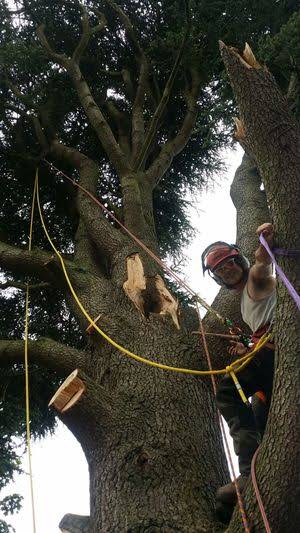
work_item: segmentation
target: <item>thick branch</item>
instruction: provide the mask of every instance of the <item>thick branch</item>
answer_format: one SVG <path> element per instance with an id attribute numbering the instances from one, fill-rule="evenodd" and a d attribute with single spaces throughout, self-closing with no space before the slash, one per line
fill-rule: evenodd
<path id="1" fill-rule="evenodd" d="M 129 158 L 131 154 L 130 137 L 130 122 L 129 117 L 126 112 L 123 112 L 119 110 L 112 99 L 108 99 L 106 104 L 106 108 L 110 116 L 113 120 L 117 127 L 118 131 L 118 142 L 122 150 Z"/>
<path id="2" fill-rule="evenodd" d="M 5 76 L 3 81 L 6 85 L 20 102 L 24 104 L 27 109 L 32 110 L 36 109 L 36 107 L 33 101 L 29 95 L 23 94 L 21 90 L 10 80 Z"/>
<path id="3" fill-rule="evenodd" d="M 300 223 L 299 201 L 300 147 L 300 134 L 299 127 L 289 111 L 288 103 L 277 87 L 274 79 L 269 72 L 258 64 L 248 46 L 242 55 L 221 43 L 221 52 L 236 98 L 244 131 L 243 142 L 255 160 L 263 179 L 274 226 L 277 246 L 290 249 L 300 249 L 299 227 Z M 277 357 L 272 402 L 265 436 L 259 452 L 256 469 L 259 488 L 264 497 L 264 502 L 272 530 L 293 531 L 297 524 L 295 495 L 292 490 L 297 484 L 299 476 L 296 456 L 299 438 L 296 428 L 298 422 L 295 407 L 299 402 L 299 389 L 290 386 L 299 378 L 299 314 L 294 302 L 283 285 L 278 282 L 278 302 L 276 312 L 276 343 L 278 352 Z M 246 506 L 255 529 L 260 530 L 263 526 L 253 493 L 249 487 L 244 494 Z M 292 257 L 277 258 L 279 263 L 289 280 L 296 284 L 299 277 L 299 263 Z M 236 513 L 227 531 L 232 533 L 240 530 L 239 520 Z M 276 485 L 276 491 L 271 490 Z M 288 509 L 285 505 L 289 501 Z"/>
<path id="4" fill-rule="evenodd" d="M 59 64 L 65 67 L 66 69 L 66 64 L 70 61 L 67 55 L 65 54 L 60 54 L 55 52 L 50 45 L 50 44 L 47 39 L 45 33 L 45 26 L 46 25 L 42 24 L 37 28 L 37 34 L 45 50 L 51 58 Z"/>
<path id="5" fill-rule="evenodd" d="M 175 156 L 183 150 L 189 139 L 193 130 L 197 117 L 197 100 L 200 83 L 199 75 L 195 72 L 193 73 L 192 90 L 185 94 L 187 105 L 187 110 L 181 127 L 175 138 L 164 144 L 159 155 L 152 165 L 149 168 L 146 173 L 147 177 L 154 185 L 157 184 L 166 171 L 170 166 Z"/>
<path id="6" fill-rule="evenodd" d="M 95 204 L 93 200 L 83 191 L 78 189 L 78 208 L 80 217 L 84 221 L 86 230 L 90 236 L 96 247 L 98 247 L 100 252 L 110 255 L 118 247 L 122 244 L 123 240 L 122 236 L 106 219 L 101 211 L 101 208 Z M 80 177 L 80 185 L 93 195 L 97 197 L 97 184 L 99 173 L 98 164 L 77 150 L 66 146 L 56 141 L 52 143 L 50 154 L 56 158 L 67 162 L 75 167 L 79 171 Z"/>
<path id="7" fill-rule="evenodd" d="M 76 48 L 73 53 L 72 58 L 75 63 L 79 64 L 81 58 L 88 45 L 90 39 L 92 35 L 101 31 L 105 28 L 107 22 L 105 17 L 101 12 L 97 12 L 99 19 L 99 24 L 93 27 L 90 26 L 89 20 L 89 16 L 86 8 L 84 5 L 80 4 L 81 9 L 83 13 L 82 18 L 82 33 L 81 38 Z"/>
<path id="8" fill-rule="evenodd" d="M 237 212 L 237 243 L 252 262 L 258 243 L 256 232 L 257 227 L 263 223 L 270 221 L 270 213 L 268 208 L 266 195 L 265 191 L 261 189 L 262 180 L 256 165 L 254 161 L 246 154 L 244 154 L 242 162 L 236 171 L 235 176 L 230 189 L 230 195 Z"/>
<path id="9" fill-rule="evenodd" d="M 144 141 L 145 128 L 144 127 L 144 120 L 143 107 L 144 103 L 148 77 L 148 63 L 144 54 L 141 63 L 137 89 L 135 98 L 132 109 L 132 160 L 135 161 L 142 148 Z"/>
<path id="10" fill-rule="evenodd" d="M 62 518 L 59 524 L 59 527 L 62 532 L 75 533 L 88 533 L 90 530 L 90 517 L 88 516 L 77 515 L 69 513 Z"/>
<path id="11" fill-rule="evenodd" d="M 299 236 L 298 228 L 299 204 L 299 196 L 297 187 L 299 186 L 300 150 L 300 135 L 299 126 L 290 113 L 287 100 L 280 92 L 273 77 L 266 69 L 246 61 L 245 51 L 242 57 L 237 51 L 222 44 L 221 49 L 222 56 L 230 78 L 240 111 L 240 117 L 245 133 L 243 142 L 255 160 L 264 182 L 269 204 L 272 210 L 280 245 L 289 248 L 298 248 Z M 294 218 L 287 217 L 286 224 L 282 213 L 293 213 Z"/>
<path id="12" fill-rule="evenodd" d="M 136 34 L 133 26 L 129 18 L 121 8 L 121 7 L 116 4 L 113 0 L 105 0 L 106 3 L 116 12 L 120 19 L 122 21 L 127 33 L 141 58 L 144 52 L 140 45 Z"/>
<path id="13" fill-rule="evenodd" d="M 20 282 L 8 281 L 4 283 L 0 283 L 0 290 L 4 290 L 8 288 L 14 288 L 22 290 L 26 290 L 28 285 L 29 290 L 37 290 L 47 288 L 51 286 L 51 284 L 47 282 L 43 282 L 35 284 L 27 284 L 29 285 Z"/>
<path id="14" fill-rule="evenodd" d="M 35 133 L 38 141 L 42 149 L 46 152 L 49 150 L 49 146 L 47 138 L 44 132 L 40 121 L 38 117 L 36 116 L 32 116 L 32 120 L 34 128 Z"/>
<path id="15" fill-rule="evenodd" d="M 175 62 L 167 82 L 158 106 L 150 122 L 146 137 L 138 157 L 134 164 L 134 169 L 139 170 L 145 162 L 157 130 L 161 118 L 169 100 L 174 82 L 177 74 L 190 31 L 190 18 L 189 11 L 187 8 L 187 20 L 186 27 L 181 45 L 178 52 Z"/>
<path id="16" fill-rule="evenodd" d="M 59 265 L 51 253 L 36 249 L 30 252 L 26 249 L 16 247 L 0 241 L 0 268 L 7 271 L 20 274 L 29 275 L 34 275 L 45 281 L 58 284 L 58 281 L 53 274 L 53 270 L 49 268 L 53 262 L 59 271 Z"/>
<path id="17" fill-rule="evenodd" d="M 134 97 L 134 88 L 133 83 L 131 77 L 130 71 L 127 69 L 122 69 L 121 73 L 123 80 L 127 97 L 130 99 L 133 99 Z"/>
<path id="18" fill-rule="evenodd" d="M 35 341 L 29 340 L 28 348 L 29 352 L 29 362 L 54 370 L 61 375 L 72 372 L 76 367 L 85 368 L 86 363 L 85 358 L 85 353 L 66 345 L 57 342 L 49 338 L 41 338 Z M 24 362 L 24 340 L 0 340 L 0 366 L 5 366 Z"/>
<path id="19" fill-rule="evenodd" d="M 76 90 L 81 104 L 87 116 L 111 162 L 116 169 L 119 175 L 121 175 L 128 170 L 128 163 L 125 155 L 120 148 L 109 125 L 103 115 L 100 109 L 96 103 L 92 95 L 89 87 L 82 74 L 78 64 L 73 60 L 69 58 L 64 54 L 58 54 L 53 51 L 45 35 L 44 28 L 44 24 L 38 27 L 37 33 L 42 44 L 49 56 L 66 69 L 71 79 Z"/>

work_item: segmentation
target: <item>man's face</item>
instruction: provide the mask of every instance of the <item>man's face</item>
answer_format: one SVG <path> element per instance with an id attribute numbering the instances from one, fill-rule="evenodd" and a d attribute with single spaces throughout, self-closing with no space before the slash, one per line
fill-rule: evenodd
<path id="1" fill-rule="evenodd" d="M 244 273 L 242 267 L 236 264 L 234 259 L 230 258 L 221 263 L 221 265 L 217 267 L 213 272 L 224 281 L 228 285 L 232 286 L 237 285 L 242 281 Z"/>

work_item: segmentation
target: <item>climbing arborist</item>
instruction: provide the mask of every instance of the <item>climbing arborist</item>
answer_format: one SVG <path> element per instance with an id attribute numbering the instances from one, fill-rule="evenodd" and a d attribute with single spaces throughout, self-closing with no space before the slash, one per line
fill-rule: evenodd
<path id="1" fill-rule="evenodd" d="M 248 260 L 242 253 L 239 247 L 219 241 L 207 246 L 202 255 L 203 272 L 208 271 L 211 277 L 220 285 L 241 294 L 241 311 L 244 322 L 248 325 L 253 333 L 251 340 L 255 343 L 267 329 L 274 318 L 276 299 L 276 281 L 272 271 L 272 265 L 269 255 L 261 244 L 255 252 L 255 262 L 251 268 Z M 228 424 L 233 441 L 235 451 L 238 456 L 239 462 L 240 475 L 237 480 L 242 493 L 251 470 L 251 461 L 260 441 L 260 434 L 256 425 L 253 410 L 243 402 L 231 377 L 226 375 L 219 384 L 217 394 L 217 406 Z M 238 379 L 247 398 L 251 397 L 258 391 L 262 391 L 266 402 L 270 404 L 273 376 L 274 354 L 274 347 L 271 343 L 261 349 L 248 365 L 238 373 Z M 236 492 L 233 482 L 218 489 L 217 494 L 217 500 L 226 504 L 234 504 L 236 500 Z M 273 227 L 269 222 L 258 227 L 257 232 L 258 236 L 262 233 L 271 248 L 273 244 Z M 242 357 L 248 350 L 242 343 L 232 341 L 231 354 Z"/>

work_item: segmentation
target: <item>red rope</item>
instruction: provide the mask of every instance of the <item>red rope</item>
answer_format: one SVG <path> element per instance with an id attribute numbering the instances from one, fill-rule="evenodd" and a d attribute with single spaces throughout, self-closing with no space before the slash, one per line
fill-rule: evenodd
<path id="1" fill-rule="evenodd" d="M 226 450 L 230 468 L 237 496 L 238 503 L 241 516 L 244 528 L 246 533 L 251 533 L 251 530 L 249 526 L 242 497 L 238 485 L 228 442 L 222 417 L 218 410 L 219 424 L 220 422 L 221 431 L 225 445 Z M 203 343 L 209 369 L 212 370 L 212 365 L 209 351 L 205 335 L 202 319 L 200 313 L 199 307 L 197 304 L 197 311 Z M 210 376 L 215 397 L 218 390 L 217 389 L 215 377 L 212 373 Z"/>
<path id="2" fill-rule="evenodd" d="M 258 447 L 252 459 L 251 466 L 251 476 L 254 489 L 256 497 L 260 511 L 264 524 L 267 533 L 271 533 L 270 525 L 269 524 L 265 510 L 259 490 L 256 478 L 255 468 L 256 460 L 259 451 Z"/>

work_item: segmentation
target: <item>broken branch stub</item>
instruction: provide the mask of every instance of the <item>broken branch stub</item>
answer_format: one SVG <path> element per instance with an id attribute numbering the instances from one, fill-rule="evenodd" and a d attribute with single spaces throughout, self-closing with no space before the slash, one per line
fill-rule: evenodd
<path id="1" fill-rule="evenodd" d="M 245 139 L 246 135 L 246 134 L 243 122 L 238 118 L 236 117 L 233 118 L 236 128 L 236 130 L 234 134 L 234 138 L 238 141 L 242 141 Z"/>
<path id="2" fill-rule="evenodd" d="M 179 305 L 178 300 L 174 298 L 167 288 L 161 276 L 157 274 L 153 277 L 145 277 L 144 268 L 138 253 L 127 258 L 127 269 L 128 279 L 124 282 L 123 287 L 124 291 L 137 308 L 144 316 L 148 317 L 150 313 L 165 315 L 170 315 L 177 329 L 180 329 L 178 317 L 179 315 Z"/>
<path id="3" fill-rule="evenodd" d="M 245 48 L 241 54 L 238 49 L 234 47 L 225 45 L 225 43 L 219 40 L 219 46 L 222 56 L 227 51 L 235 55 L 240 61 L 247 69 L 266 69 L 266 67 L 258 62 L 251 48 L 248 43 L 245 43 Z"/>

